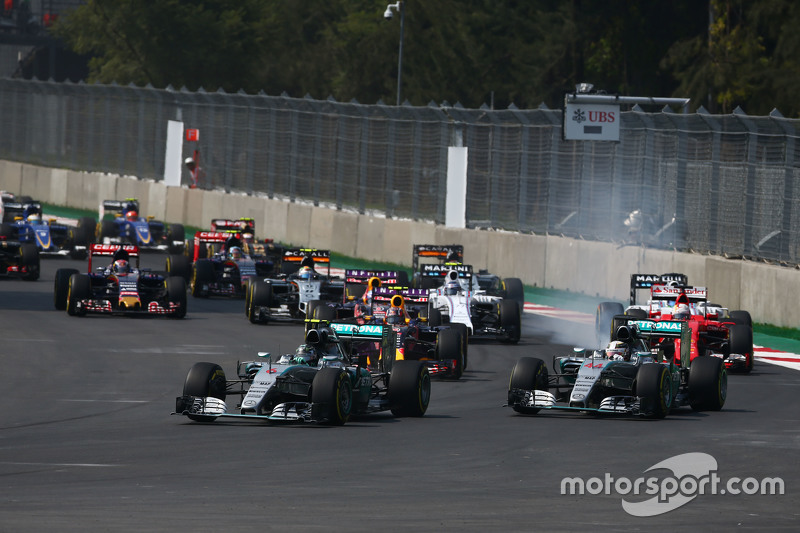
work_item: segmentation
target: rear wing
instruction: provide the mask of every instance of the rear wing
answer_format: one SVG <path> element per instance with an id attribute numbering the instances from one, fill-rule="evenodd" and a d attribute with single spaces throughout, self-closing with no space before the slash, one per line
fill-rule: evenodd
<path id="1" fill-rule="evenodd" d="M 115 213 L 123 213 L 124 211 L 133 210 L 139 213 L 139 201 L 135 198 L 129 198 L 122 200 L 104 200 L 99 207 L 99 220 L 103 221 L 106 211 L 108 211 Z"/>
<path id="2" fill-rule="evenodd" d="M 401 295 L 406 305 L 410 304 L 417 305 L 427 304 L 429 297 L 429 291 L 426 289 L 418 289 L 396 286 L 381 286 L 373 291 L 372 298 L 374 302 L 381 302 L 390 303 L 393 296 L 397 295 Z"/>
<path id="3" fill-rule="evenodd" d="M 308 265 L 309 261 L 313 262 L 315 271 L 317 265 L 327 265 L 329 275 L 330 271 L 330 251 L 308 248 L 291 248 L 284 251 L 282 259 L 282 264 L 281 269 L 283 273 L 290 274 L 298 270 L 301 266 Z"/>
<path id="4" fill-rule="evenodd" d="M 255 233 L 255 219 L 243 217 L 235 220 L 231 219 L 211 219 L 211 232 L 234 233 L 242 232 L 245 233 Z"/>
<path id="5" fill-rule="evenodd" d="M 370 279 L 375 278 L 379 279 L 381 281 L 381 285 L 398 285 L 398 271 L 392 271 L 358 270 L 345 270 L 345 283 L 348 285 L 366 285 Z"/>
<path id="6" fill-rule="evenodd" d="M 669 273 L 667 274 L 631 274 L 630 291 L 630 305 L 636 305 L 636 291 L 640 289 L 650 289 L 655 285 L 664 285 L 668 284 L 676 286 L 688 286 L 688 278 L 685 274 L 677 273 Z"/>
<path id="7" fill-rule="evenodd" d="M 433 264 L 423 264 L 420 273 L 420 275 L 425 278 L 446 278 L 450 272 L 456 272 L 459 278 L 470 280 L 473 276 L 473 269 L 471 265 L 455 264 L 443 264 L 439 265 Z"/>
<path id="8" fill-rule="evenodd" d="M 458 264 L 463 263 L 463 245 L 454 244 L 448 245 L 419 244 L 413 246 L 412 255 L 412 267 L 414 272 L 420 271 L 420 259 L 433 259 L 439 264 L 445 263 Z"/>
<path id="9" fill-rule="evenodd" d="M 9 220 L 13 221 L 17 217 L 24 217 L 27 215 L 35 214 L 42 215 L 42 208 L 40 202 L 31 202 L 25 203 L 13 201 L 14 202 L 3 202 L 3 214 L 4 220 Z"/>
<path id="10" fill-rule="evenodd" d="M 201 244 L 205 244 L 208 249 L 208 245 L 210 245 L 215 249 L 212 252 L 220 251 L 212 246 L 216 244 L 222 245 L 230 239 L 239 239 L 241 242 L 241 234 L 232 232 L 228 233 L 224 232 L 202 231 L 195 232 L 194 241 L 192 261 L 196 261 L 200 258 L 201 252 Z M 206 250 L 204 257 L 208 256 L 209 252 Z"/>
<path id="11" fill-rule="evenodd" d="M 689 301 L 697 303 L 707 301 L 707 289 L 704 287 L 680 286 L 654 285 L 651 288 L 651 298 L 655 300 L 676 300 L 681 294 L 685 294 Z"/>
<path id="12" fill-rule="evenodd" d="M 134 245 L 110 244 L 91 244 L 89 248 L 88 265 L 88 271 L 92 273 L 92 262 L 94 256 L 102 256 L 118 258 L 124 258 L 130 262 L 131 258 L 136 258 L 136 268 L 138 268 L 140 255 L 138 246 Z"/>

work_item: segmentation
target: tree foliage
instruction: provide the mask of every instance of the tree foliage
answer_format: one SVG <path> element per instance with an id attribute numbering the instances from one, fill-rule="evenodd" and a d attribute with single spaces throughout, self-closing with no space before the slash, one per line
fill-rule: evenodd
<path id="1" fill-rule="evenodd" d="M 406 0 L 402 74 L 402 97 L 415 105 L 446 101 L 472 107 L 492 103 L 496 107 L 560 106 L 565 92 L 573 90 L 576 83 L 589 82 L 611 94 L 691 97 L 694 109 L 702 104 L 712 111 L 729 112 L 739 105 L 751 114 L 764 114 L 777 107 L 788 116 L 796 116 L 800 109 L 794 98 L 798 69 L 800 6 L 791 0 L 637 0 L 438 0 L 434 2 Z M 401 17 L 383 20 L 387 0 L 162 0 L 155 2 L 136 0 L 90 0 L 57 22 L 54 32 L 76 52 L 91 55 L 89 81 L 195 89 L 260 92 L 373 103 L 395 101 Z"/>

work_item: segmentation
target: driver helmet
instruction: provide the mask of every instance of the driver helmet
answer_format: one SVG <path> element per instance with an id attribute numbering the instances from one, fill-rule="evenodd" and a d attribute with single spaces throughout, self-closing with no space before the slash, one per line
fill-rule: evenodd
<path id="1" fill-rule="evenodd" d="M 691 314 L 688 304 L 679 304 L 675 306 L 673 314 L 673 318 L 676 320 L 687 320 L 690 318 Z"/>
<path id="2" fill-rule="evenodd" d="M 456 281 L 451 281 L 445 284 L 445 295 L 454 295 L 460 292 L 461 288 L 460 284 Z"/>
<path id="3" fill-rule="evenodd" d="M 316 350 L 313 346 L 307 344 L 303 344 L 296 349 L 293 362 L 297 364 L 303 364 L 311 366 L 316 366 L 318 358 Z"/>
<path id="4" fill-rule="evenodd" d="M 136 221 L 138 218 L 138 213 L 134 210 L 130 210 L 125 213 L 125 216 L 126 220 L 131 221 Z"/>
<path id="5" fill-rule="evenodd" d="M 37 213 L 32 213 L 27 217 L 27 221 L 30 223 L 37 224 L 41 222 L 41 216 Z"/>
<path id="6" fill-rule="evenodd" d="M 405 319 L 404 314 L 402 308 L 398 307 L 392 307 L 386 311 L 385 320 L 387 324 L 397 325 L 398 324 L 405 324 Z"/>
<path id="7" fill-rule="evenodd" d="M 241 259 L 243 254 L 242 250 L 239 246 L 235 246 L 229 249 L 229 258 L 237 261 Z"/>
<path id="8" fill-rule="evenodd" d="M 608 359 L 615 360 L 624 360 L 626 361 L 630 359 L 630 354 L 628 350 L 628 346 L 624 342 L 618 341 L 611 341 L 606 350 L 606 355 Z"/>
<path id="9" fill-rule="evenodd" d="M 302 266 L 298 271 L 297 276 L 299 279 L 308 280 L 312 279 L 313 275 L 313 271 L 310 267 L 306 266 Z"/>
<path id="10" fill-rule="evenodd" d="M 113 262 L 112 270 L 116 274 L 125 274 L 129 273 L 130 269 L 128 261 L 124 259 L 119 259 Z"/>

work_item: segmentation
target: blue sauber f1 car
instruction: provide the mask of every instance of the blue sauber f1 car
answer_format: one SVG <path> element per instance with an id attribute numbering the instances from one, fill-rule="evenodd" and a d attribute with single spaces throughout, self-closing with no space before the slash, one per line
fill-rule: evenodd
<path id="1" fill-rule="evenodd" d="M 133 244 L 142 249 L 165 251 L 174 254 L 182 254 L 185 246 L 185 231 L 183 225 L 179 224 L 167 225 L 163 222 L 155 220 L 151 217 L 140 217 L 139 203 L 137 199 L 129 198 L 121 201 L 107 200 L 100 205 L 99 215 L 100 219 L 98 241 L 103 244 Z M 105 215 L 107 211 L 115 213 L 115 218 L 106 220 Z"/>

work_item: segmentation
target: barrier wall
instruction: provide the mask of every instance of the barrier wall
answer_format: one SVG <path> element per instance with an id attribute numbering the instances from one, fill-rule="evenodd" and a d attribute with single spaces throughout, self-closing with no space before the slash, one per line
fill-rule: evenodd
<path id="1" fill-rule="evenodd" d="M 795 328 L 800 324 L 800 297 L 796 269 L 738 260 L 559 237 L 482 230 L 454 229 L 419 221 L 388 219 L 381 216 L 365 215 L 257 196 L 165 186 L 161 183 L 105 174 L 77 172 L 0 161 L 0 189 L 57 205 L 97 210 L 102 200 L 135 197 L 140 200 L 142 213 L 170 222 L 206 228 L 212 218 L 248 216 L 256 219 L 258 235 L 301 246 L 326 248 L 352 257 L 410 265 L 412 245 L 416 243 L 464 244 L 465 262 L 505 277 L 520 277 L 525 284 L 624 301 L 628 301 L 630 273 L 638 272 L 652 273 L 681 272 L 687 274 L 691 284 L 708 287 L 711 300 L 732 309 L 748 309 L 755 321 Z"/>

